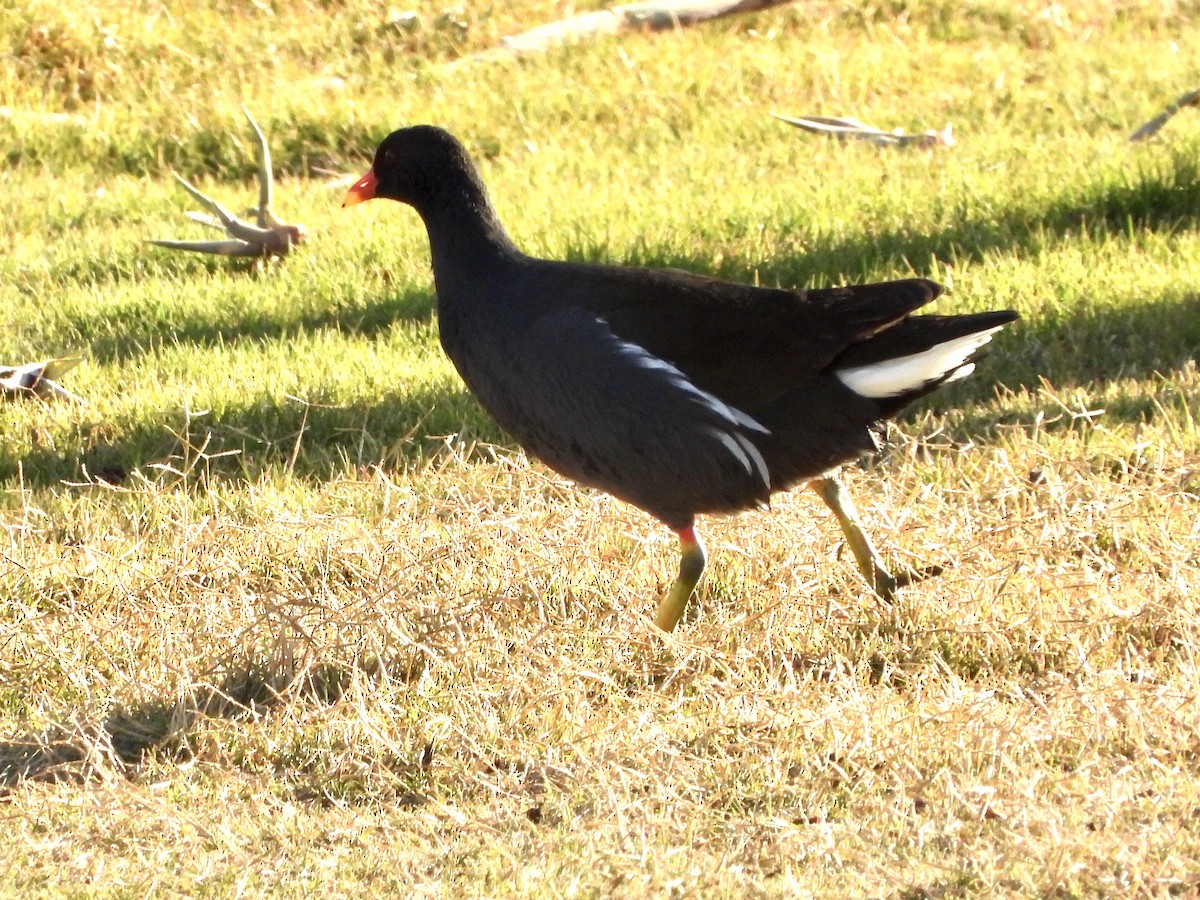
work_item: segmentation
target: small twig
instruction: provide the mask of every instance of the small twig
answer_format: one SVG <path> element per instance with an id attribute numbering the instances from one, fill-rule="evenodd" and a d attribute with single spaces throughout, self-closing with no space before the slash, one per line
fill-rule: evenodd
<path id="1" fill-rule="evenodd" d="M 294 475 L 295 466 L 301 449 L 302 440 L 307 426 L 310 404 L 302 398 L 288 394 L 287 398 L 299 403 L 303 406 L 302 420 L 298 431 L 287 467 L 287 472 L 289 476 Z"/>

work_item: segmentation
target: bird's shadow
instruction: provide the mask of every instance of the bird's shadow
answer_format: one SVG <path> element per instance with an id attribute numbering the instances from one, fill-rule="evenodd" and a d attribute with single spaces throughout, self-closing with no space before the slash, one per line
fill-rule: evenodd
<path id="1" fill-rule="evenodd" d="M 276 685 L 248 671 L 239 675 L 226 677 L 219 685 L 197 689 L 184 698 L 150 700 L 116 708 L 101 718 L 89 719 L 80 711 L 63 723 L 0 740 L 0 797 L 26 781 L 59 782 L 83 781 L 106 768 L 128 773 L 156 752 L 178 756 L 186 755 L 186 735 L 198 718 L 249 718 L 278 703 L 283 694 Z"/>

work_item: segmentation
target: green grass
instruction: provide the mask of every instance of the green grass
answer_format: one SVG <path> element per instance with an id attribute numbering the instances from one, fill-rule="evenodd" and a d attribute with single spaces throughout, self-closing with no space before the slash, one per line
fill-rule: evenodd
<path id="1" fill-rule="evenodd" d="M 18 5 L 0 23 L 0 189 L 9 239 L 0 261 L 0 363 L 88 352 L 64 381 L 88 405 L 0 404 L 0 812 L 9 830 L 0 875 L 2 896 L 628 896 L 1183 896 L 1200 883 L 1199 610 L 1200 416 L 1200 118 L 1186 109 L 1149 145 L 1128 145 L 1127 134 L 1196 82 L 1200 3 L 805 3 L 673 33 L 624 35 L 499 65 L 453 63 L 568 9 L 553 4 L 431 8 L 411 30 L 384 6 L 346 2 L 222 2 L 198 8 L 110 2 Z M 524 456 L 476 406 L 439 350 L 426 238 L 414 213 L 393 203 L 338 209 L 345 188 L 390 129 L 420 121 L 445 125 L 467 142 L 517 243 L 542 256 L 680 267 L 764 284 L 817 285 L 920 274 L 952 286 L 938 311 L 1020 310 L 975 376 L 932 397 L 893 426 L 888 448 L 847 475 L 875 539 L 894 564 L 947 566 L 884 608 L 863 585 L 831 519 L 808 491 L 776 497 L 771 511 L 703 522 L 712 557 L 697 621 L 662 639 L 648 621 L 678 562 L 672 536 L 642 513 L 570 484 Z M 146 238 L 197 236 L 172 168 L 237 210 L 254 200 L 253 155 L 239 103 L 264 126 L 277 164 L 277 211 L 309 226 L 310 243 L 264 268 L 151 248 Z M 953 122 L 961 145 L 938 153 L 889 151 L 819 140 L 769 118 L 768 113 L 837 114 L 916 131 Z"/>

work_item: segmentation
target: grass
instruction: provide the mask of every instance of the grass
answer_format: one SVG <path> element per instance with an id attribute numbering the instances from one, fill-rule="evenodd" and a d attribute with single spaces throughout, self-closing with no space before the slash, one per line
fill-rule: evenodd
<path id="1" fill-rule="evenodd" d="M 1198 431 L 1200 120 L 1185 110 L 1153 144 L 1129 146 L 1124 137 L 1195 81 L 1200 5 L 1182 2 L 805 3 L 670 34 L 626 35 L 501 65 L 453 65 L 467 54 L 569 10 L 547 3 L 430 9 L 414 27 L 379 5 L 281 0 L 277 3 L 22 5 L 0 26 L 0 143 L 8 244 L 0 263 L 0 361 L 21 362 L 86 349 L 89 359 L 65 380 L 89 405 L 0 405 L 0 812 L 8 831 L 0 882 L 2 896 L 601 896 L 1175 896 L 1200 885 Z M 867 592 L 820 501 L 805 491 L 776 497 L 772 511 L 703 522 L 712 555 L 699 618 L 666 640 L 648 622 L 678 560 L 671 535 L 640 512 L 566 482 L 520 453 L 475 405 L 440 352 L 425 237 L 413 213 L 391 203 L 337 210 L 346 183 L 390 129 L 422 120 L 449 126 L 476 152 L 502 217 L 525 249 L 550 256 L 678 267 L 769 284 L 814 285 L 922 274 L 951 285 L 940 310 L 1019 309 L 976 375 L 916 407 L 892 428 L 887 449 L 848 474 L 876 541 L 894 563 L 948 567 L 884 608 Z M 235 208 L 255 196 L 243 100 L 266 130 L 280 175 L 276 206 L 313 235 L 297 255 L 262 269 L 148 248 L 144 238 L 194 236 L 172 168 Z M 898 153 L 815 140 L 768 118 L 768 112 L 845 114 L 914 131 L 953 122 L 962 144 L 950 152 Z"/>

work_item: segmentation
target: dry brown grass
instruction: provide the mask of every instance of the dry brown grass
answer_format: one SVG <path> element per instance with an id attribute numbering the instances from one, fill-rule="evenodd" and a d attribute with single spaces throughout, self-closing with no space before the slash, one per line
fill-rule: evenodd
<path id="1" fill-rule="evenodd" d="M 30 507 L 8 530 L 4 583 L 15 598 L 0 635 L 7 704 L 20 703 L 30 730 L 0 744 L 11 841 L 52 864 L 9 870 L 11 889 L 49 894 L 90 882 L 113 894 L 412 891 L 417 894 L 562 895 L 1121 895 L 1190 891 L 1197 883 L 1197 565 L 1195 497 L 1185 490 L 1198 459 L 1148 441 L 1141 457 L 1106 465 L 1103 427 L 1006 429 L 989 448 L 896 435 L 879 468 L 852 481 L 879 541 L 908 562 L 951 561 L 944 576 L 908 589 L 892 609 L 869 600 L 818 501 L 807 493 L 780 496 L 773 511 L 707 524 L 714 559 L 699 621 L 670 637 L 652 632 L 647 615 L 676 561 L 668 532 L 610 498 L 578 491 L 520 457 L 451 447 L 414 471 L 334 481 L 312 496 L 274 489 L 269 502 L 245 502 L 218 483 L 79 488 L 70 500 L 94 520 L 66 526 Z M 104 518 L 142 516 L 142 526 L 104 529 Z"/>

